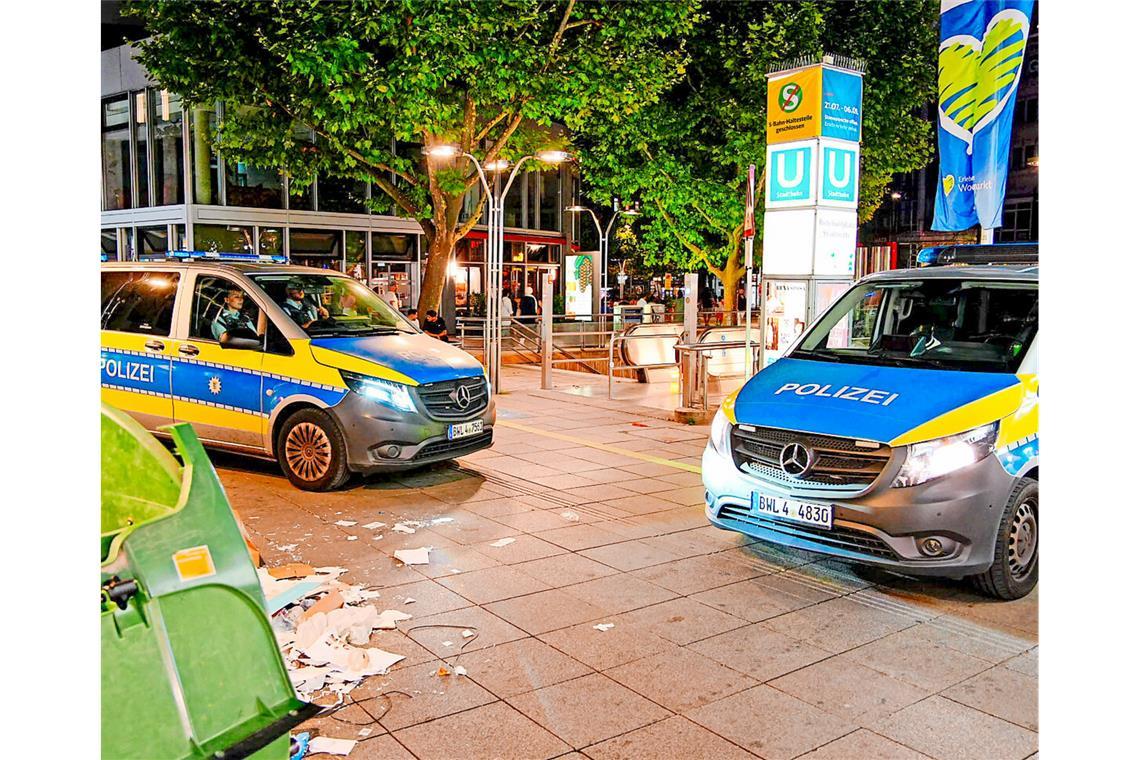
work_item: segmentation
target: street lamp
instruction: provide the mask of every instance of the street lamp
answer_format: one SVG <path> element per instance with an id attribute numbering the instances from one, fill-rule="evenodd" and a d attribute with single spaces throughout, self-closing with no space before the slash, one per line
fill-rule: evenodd
<path id="1" fill-rule="evenodd" d="M 523 157 L 517 161 L 500 192 L 493 192 L 484 171 L 496 172 L 496 188 L 500 187 L 498 177 L 510 167 L 510 162 L 503 158 L 483 164 L 473 154 L 463 151 L 454 144 L 440 143 L 422 148 L 424 155 L 432 158 L 451 159 L 462 157 L 467 158 L 474 164 L 488 201 L 488 234 L 487 249 L 488 291 L 486 301 L 486 320 L 484 324 L 484 359 L 492 393 L 499 394 L 501 389 L 500 377 L 502 334 L 501 311 L 501 298 L 505 223 L 504 218 L 504 202 L 519 171 L 528 160 L 535 159 L 548 164 L 559 164 L 572 158 L 567 152 L 559 150 L 545 150 Z"/>
<path id="2" fill-rule="evenodd" d="M 602 280 L 601 289 L 608 303 L 608 260 L 609 236 L 615 220 L 620 216 L 635 216 L 639 214 L 639 210 L 626 208 L 620 209 L 618 199 L 613 198 L 613 213 L 603 232 L 599 219 L 592 209 L 578 204 L 565 207 L 566 212 L 574 213 L 587 212 L 592 219 L 598 232 L 601 251 L 601 259 Z"/>

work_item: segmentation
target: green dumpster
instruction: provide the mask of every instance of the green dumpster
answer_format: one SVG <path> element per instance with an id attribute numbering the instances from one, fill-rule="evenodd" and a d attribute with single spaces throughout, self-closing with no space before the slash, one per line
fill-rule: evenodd
<path id="1" fill-rule="evenodd" d="M 213 467 L 189 424 L 169 428 L 182 463 L 129 416 L 105 404 L 102 409 L 101 639 L 102 667 L 102 755 L 106 758 L 288 758 L 290 729 L 320 709 L 297 699 L 266 614 L 264 598 L 245 543 Z"/>

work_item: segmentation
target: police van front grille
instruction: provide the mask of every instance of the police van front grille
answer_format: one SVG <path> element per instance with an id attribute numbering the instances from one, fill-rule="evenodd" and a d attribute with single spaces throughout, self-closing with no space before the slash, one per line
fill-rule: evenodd
<path id="1" fill-rule="evenodd" d="M 425 445 L 412 457 L 412 462 L 442 455 L 460 456 L 491 445 L 493 432 L 489 430 L 479 435 L 451 440 L 436 441 Z"/>
<path id="2" fill-rule="evenodd" d="M 872 533 L 837 525 L 830 529 L 814 526 L 792 523 L 769 517 L 755 514 L 748 507 L 732 504 L 727 504 L 721 508 L 718 517 L 723 521 L 758 527 L 783 535 L 807 540 L 828 548 L 839 549 L 881 559 L 899 559 L 898 555 L 893 551 L 887 543 Z"/>
<path id="3" fill-rule="evenodd" d="M 799 442 L 814 452 L 816 461 L 806 476 L 794 479 L 790 482 L 823 486 L 869 486 L 880 474 L 890 459 L 891 447 L 876 444 L 875 448 L 857 445 L 856 439 L 834 436 L 811 434 L 776 428 L 734 425 L 731 434 L 731 445 L 734 462 L 737 467 L 754 474 L 778 473 L 780 481 L 789 482 L 789 478 L 780 467 L 780 453 L 788 443 Z"/>
<path id="4" fill-rule="evenodd" d="M 481 376 L 423 384 L 415 389 L 427 412 L 431 417 L 439 419 L 463 419 L 473 417 L 481 413 L 487 407 L 489 400 L 486 380 Z M 468 404 L 462 405 L 462 389 L 465 389 L 468 396 Z"/>

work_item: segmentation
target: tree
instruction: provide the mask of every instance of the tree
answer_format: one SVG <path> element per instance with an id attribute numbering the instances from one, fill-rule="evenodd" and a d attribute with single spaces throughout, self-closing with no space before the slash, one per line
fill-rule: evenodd
<path id="1" fill-rule="evenodd" d="M 614 125 L 603 121 L 589 122 L 577 138 L 590 197 L 600 204 L 613 195 L 641 199 L 643 215 L 636 222 L 642 246 L 653 263 L 665 263 L 682 268 L 704 267 L 720 280 L 730 303 L 744 272 L 743 223 L 748 164 L 757 164 L 757 261 L 761 256 L 763 182 L 766 147 L 766 71 L 790 58 L 834 52 L 866 61 L 859 219 L 868 220 L 880 203 L 891 175 L 926 166 L 932 154 L 932 126 L 916 110 L 935 96 L 938 4 L 932 0 L 833 2 L 705 3 L 703 20 L 686 45 L 692 57 L 685 76 L 662 99 Z"/>
<path id="2" fill-rule="evenodd" d="M 415 144 L 453 143 L 487 161 L 516 159 L 551 145 L 553 121 L 572 128 L 587 119 L 611 121 L 652 103 L 683 71 L 684 55 L 679 40 L 695 19 L 695 0 L 660 3 L 627 3 L 614 0 L 580 3 L 575 0 L 474 0 L 460 3 L 425 0 L 357 0 L 351 3 L 314 0 L 219 0 L 212 2 L 158 0 L 131 4 L 153 35 L 141 44 L 140 61 L 163 87 L 179 93 L 188 103 L 225 105 L 213 142 L 222 153 L 264 167 L 279 167 L 303 185 L 319 174 L 372 182 L 385 200 L 375 208 L 418 220 L 423 230 L 428 254 L 418 310 L 438 307 L 452 248 L 479 220 L 484 199 L 469 217 L 463 215 L 465 194 L 479 182 L 473 166 L 465 159 L 427 159 Z"/>

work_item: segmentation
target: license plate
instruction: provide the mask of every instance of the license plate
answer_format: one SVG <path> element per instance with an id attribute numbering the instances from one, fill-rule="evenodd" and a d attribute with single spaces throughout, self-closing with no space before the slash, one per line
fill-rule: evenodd
<path id="1" fill-rule="evenodd" d="M 452 440 L 482 433 L 484 429 L 484 425 L 483 420 L 473 420 L 475 421 L 450 425 L 448 429 L 448 439 Z"/>
<path id="2" fill-rule="evenodd" d="M 828 505 L 809 504 L 777 496 L 770 496 L 756 492 L 752 492 L 752 511 L 760 516 L 769 516 L 793 522 L 823 527 L 828 529 L 832 529 L 832 506 Z"/>

